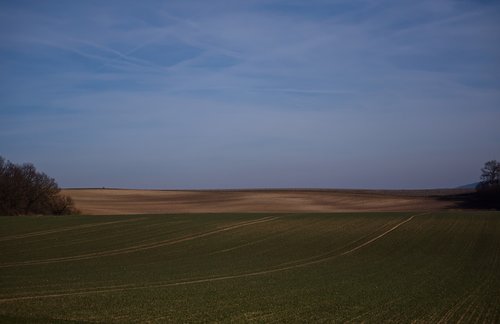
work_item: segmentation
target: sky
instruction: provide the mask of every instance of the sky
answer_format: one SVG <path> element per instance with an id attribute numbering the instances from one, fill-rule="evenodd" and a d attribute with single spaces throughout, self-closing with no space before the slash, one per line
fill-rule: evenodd
<path id="1" fill-rule="evenodd" d="M 243 188 L 447 188 L 478 181 L 481 167 L 487 160 L 500 159 L 500 1 L 472 0 L 321 0 L 303 1 L 287 0 L 113 1 L 0 1 L 0 155 L 15 163 L 30 162 L 55 179 L 61 187 L 105 187 L 174 189 Z"/>

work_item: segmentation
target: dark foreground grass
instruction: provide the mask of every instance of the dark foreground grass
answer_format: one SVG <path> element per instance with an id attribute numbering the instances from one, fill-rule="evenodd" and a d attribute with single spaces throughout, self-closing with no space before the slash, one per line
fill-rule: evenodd
<path id="1" fill-rule="evenodd" d="M 211 321 L 230 322 L 384 322 L 467 322 L 500 323 L 500 212 L 447 212 L 424 214 L 404 213 L 299 214 L 284 215 L 250 214 L 216 214 L 46 217 L 0 217 L 0 322 L 70 323 L 75 322 L 191 322 Z"/>

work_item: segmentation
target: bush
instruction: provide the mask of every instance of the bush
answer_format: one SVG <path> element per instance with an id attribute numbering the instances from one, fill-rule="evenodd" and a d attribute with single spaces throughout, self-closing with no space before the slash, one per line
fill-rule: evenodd
<path id="1" fill-rule="evenodd" d="M 42 214 L 50 214 L 57 215 L 77 213 L 74 204 L 70 197 L 60 195 L 60 190 L 54 179 L 49 177 L 45 174 L 37 171 L 33 164 L 28 163 L 20 165 L 15 164 L 0 157 L 0 215 L 19 215 Z"/>

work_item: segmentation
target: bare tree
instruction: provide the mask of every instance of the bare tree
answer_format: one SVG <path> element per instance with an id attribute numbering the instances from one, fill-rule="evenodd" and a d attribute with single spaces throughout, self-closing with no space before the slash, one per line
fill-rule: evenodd
<path id="1" fill-rule="evenodd" d="M 485 163 L 483 169 L 482 167 L 481 181 L 477 187 L 477 192 L 476 197 L 478 205 L 479 203 L 482 207 L 489 208 L 500 209 L 500 163 L 495 160 L 492 160 Z"/>
<path id="2" fill-rule="evenodd" d="M 484 187 L 496 187 L 500 185 L 500 163 L 495 160 L 491 160 L 491 161 L 486 162 L 484 166 L 481 170 L 482 171 L 481 180 L 481 186 Z"/>
<path id="3" fill-rule="evenodd" d="M 69 214 L 77 212 L 70 197 L 61 196 L 59 187 L 53 178 L 51 178 L 44 173 L 37 171 L 33 164 L 28 163 L 20 165 L 15 164 L 0 157 L 0 215 L 40 214 Z"/>

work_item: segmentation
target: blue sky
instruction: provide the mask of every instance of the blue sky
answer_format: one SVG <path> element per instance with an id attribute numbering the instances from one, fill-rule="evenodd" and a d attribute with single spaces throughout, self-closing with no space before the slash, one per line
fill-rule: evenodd
<path id="1" fill-rule="evenodd" d="M 478 180 L 481 166 L 487 160 L 500 158 L 500 2 L 463 0 L 381 1 L 360 0 L 304 1 L 258 0 L 236 1 L 88 1 L 0 1 L 0 155 L 14 162 L 33 162 L 38 168 L 55 178 L 62 187 L 199 188 L 308 187 L 365 188 L 420 188 L 453 187 Z"/>

